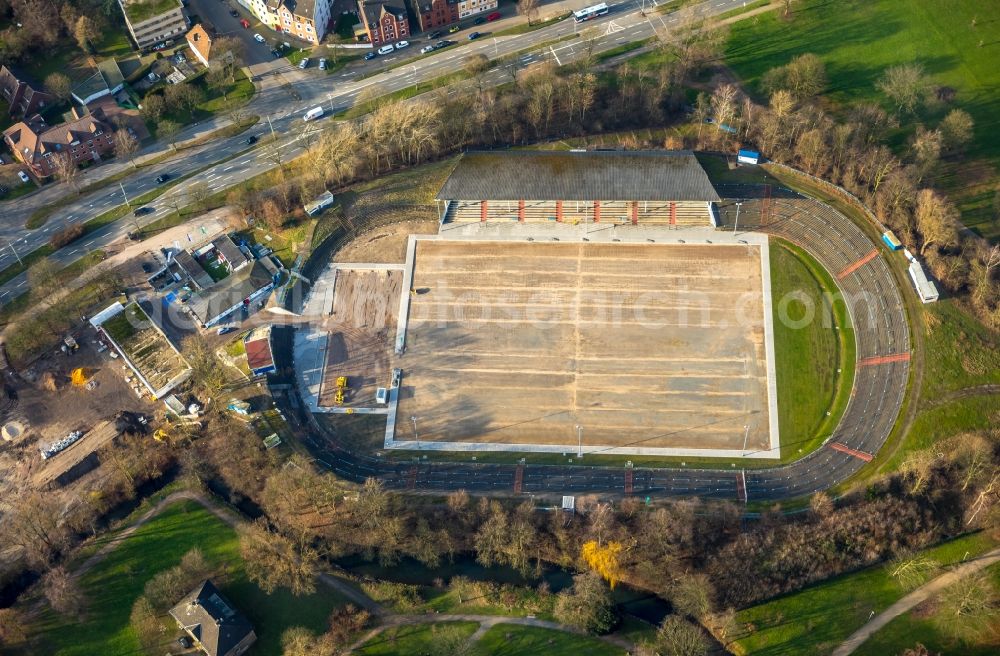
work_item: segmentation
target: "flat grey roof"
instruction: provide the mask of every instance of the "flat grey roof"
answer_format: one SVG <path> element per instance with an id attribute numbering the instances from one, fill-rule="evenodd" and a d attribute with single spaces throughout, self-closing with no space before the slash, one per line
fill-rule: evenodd
<path id="1" fill-rule="evenodd" d="M 463 156 L 437 195 L 443 200 L 521 200 L 718 201 L 719 197 L 701 165 L 691 151 L 519 151 L 468 152 Z"/>

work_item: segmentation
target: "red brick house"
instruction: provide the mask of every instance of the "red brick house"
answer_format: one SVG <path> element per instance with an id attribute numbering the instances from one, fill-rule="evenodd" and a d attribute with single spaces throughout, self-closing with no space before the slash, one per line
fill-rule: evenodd
<path id="1" fill-rule="evenodd" d="M 375 47 L 408 38 L 411 33 L 408 23 L 406 8 L 401 4 L 392 3 L 382 0 L 359 0 L 359 13 L 361 17 L 370 42 Z"/>
<path id="2" fill-rule="evenodd" d="M 80 116 L 74 108 L 75 120 L 50 127 L 36 114 L 28 122 L 22 121 L 5 130 L 3 134 L 4 141 L 16 157 L 38 177 L 47 177 L 55 172 L 55 156 L 67 152 L 76 164 L 89 160 L 100 161 L 102 157 L 114 151 L 114 130 L 106 121 L 102 112 Z"/>
<path id="3" fill-rule="evenodd" d="M 421 30 L 425 32 L 460 21 L 459 0 L 413 0 L 413 4 Z"/>
<path id="4" fill-rule="evenodd" d="M 9 105 L 10 115 L 18 117 L 31 116 L 42 111 L 47 106 L 55 102 L 55 98 L 50 94 L 40 90 L 37 84 L 28 81 L 22 76 L 15 73 L 6 66 L 0 66 L 0 95 Z"/>

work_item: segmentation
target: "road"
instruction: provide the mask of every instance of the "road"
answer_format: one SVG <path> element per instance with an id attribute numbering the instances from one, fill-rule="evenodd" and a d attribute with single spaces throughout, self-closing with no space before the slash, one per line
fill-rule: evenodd
<path id="1" fill-rule="evenodd" d="M 594 53 L 652 36 L 655 29 L 670 29 L 674 16 L 639 12 L 639 1 L 612 4 L 609 16 L 580 25 L 569 19 L 525 34 L 493 38 L 488 34 L 472 43 L 467 40 L 468 28 L 450 36 L 456 45 L 405 64 L 420 51 L 418 38 L 411 39 L 412 47 L 329 75 L 314 68 L 302 71 L 281 58 L 250 66 L 259 88 L 246 111 L 262 116 L 261 122 L 246 134 L 264 135 L 272 128 L 283 144 L 286 159 L 302 153 L 299 132 L 302 113 L 317 105 L 337 111 L 351 107 L 362 92 L 372 86 L 387 94 L 461 69 L 466 58 L 479 53 L 495 59 L 573 35 L 582 28 L 599 35 Z M 179 157 L 143 168 L 117 186 L 110 186 L 77 198 L 70 206 L 55 213 L 41 229 L 25 230 L 24 223 L 37 207 L 55 202 L 68 190 L 60 183 L 5 205 L 0 222 L 0 270 L 17 262 L 15 253 L 23 255 L 47 243 L 53 234 L 67 225 L 82 223 L 124 203 L 126 196 L 132 199 L 155 189 L 155 177 L 165 173 L 176 179 L 209 167 L 191 180 L 177 185 L 150 205 L 156 211 L 135 221 L 124 219 L 96 231 L 56 253 L 53 257 L 62 266 L 120 239 L 137 225 L 147 225 L 170 213 L 169 199 L 185 195 L 194 182 L 206 182 L 214 193 L 274 167 L 273 162 L 259 155 L 259 150 L 237 155 L 248 148 L 243 142 L 245 134 L 186 149 Z M 579 39 L 551 45 L 519 57 L 522 66 L 549 59 L 563 66 L 584 55 Z M 0 306 L 27 290 L 27 278 L 23 273 L 0 287 Z M 743 0 L 709 0 L 700 5 L 707 14 L 718 14 L 746 4 Z M 186 138 L 223 126 L 227 121 L 219 117 L 202 125 L 189 127 L 180 138 Z M 498 85 L 509 79 L 507 71 L 493 70 L 485 77 L 485 84 Z M 105 174 L 129 168 L 127 163 L 110 163 L 97 169 Z M 491 25 L 474 27 L 485 32 Z"/>

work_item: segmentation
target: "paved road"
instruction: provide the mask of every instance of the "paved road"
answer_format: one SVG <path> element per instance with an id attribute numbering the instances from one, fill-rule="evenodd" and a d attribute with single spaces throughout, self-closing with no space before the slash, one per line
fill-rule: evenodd
<path id="1" fill-rule="evenodd" d="M 492 58 L 511 54 L 576 33 L 582 27 L 570 19 L 524 34 L 493 38 L 488 35 L 470 43 L 466 38 L 469 28 L 451 36 L 457 45 L 396 68 L 375 72 L 401 64 L 419 53 L 416 44 L 409 49 L 329 75 L 314 68 L 302 72 L 283 59 L 250 66 L 257 79 L 258 91 L 247 110 L 263 118 L 249 133 L 262 135 L 272 129 L 287 143 L 286 156 L 293 157 L 302 151 L 293 141 L 302 127 L 301 116 L 306 110 L 319 104 L 334 111 L 349 108 L 366 88 L 375 87 L 385 94 L 461 69 L 467 56 L 482 53 Z M 0 220 L 0 239 L 12 243 L 7 249 L 0 240 L 0 270 L 16 262 L 14 250 L 24 254 L 45 244 L 54 232 L 69 224 L 84 222 L 124 203 L 124 195 L 132 199 L 155 188 L 155 178 L 164 172 L 176 178 L 233 156 L 246 148 L 243 135 L 185 150 L 180 158 L 143 168 L 123 182 L 122 188 L 110 187 L 82 196 L 50 218 L 43 228 L 27 231 L 23 225 L 35 208 L 54 202 L 67 192 L 65 185 L 57 184 L 5 205 Z M 583 24 L 583 29 L 599 35 L 595 53 L 653 35 L 654 29 L 669 29 L 675 18 L 655 13 L 640 14 L 636 0 L 611 5 L 609 16 Z M 194 181 L 206 181 L 214 192 L 273 167 L 274 163 L 254 153 L 223 162 L 150 204 L 157 210 L 137 222 L 145 226 L 170 212 L 169 196 L 184 195 Z M 71 245 L 58 254 L 57 261 L 64 265 L 125 235 L 133 227 L 124 219 Z M 520 56 L 519 63 L 523 66 L 548 59 L 564 65 L 585 54 L 578 39 Z M 0 287 L 0 305 L 27 290 L 26 276 L 22 275 Z M 129 168 L 130 164 L 113 162 L 82 175 L 81 186 L 101 176 Z M 701 5 L 708 14 L 717 14 L 745 4 L 742 0 L 709 0 Z M 187 129 L 180 138 L 190 138 L 227 124 L 223 116 Z M 485 77 L 485 84 L 496 85 L 508 80 L 506 71 L 495 70 Z M 146 148 L 143 153 L 163 151 L 163 145 Z M 475 26 L 486 32 L 489 26 Z"/>
<path id="2" fill-rule="evenodd" d="M 996 548 L 972 560 L 959 565 L 952 570 L 934 579 L 905 596 L 877 615 L 850 636 L 832 652 L 832 656 L 848 656 L 870 637 L 894 619 L 907 612 L 934 595 L 938 594 L 955 582 L 1000 561 L 1000 548 Z"/>
<path id="3" fill-rule="evenodd" d="M 780 236 L 798 244 L 838 277 L 837 282 L 848 303 L 855 332 L 858 359 L 851 397 L 840 423 L 822 447 L 789 464 L 765 469 L 742 469 L 735 458 L 731 470 L 666 467 L 638 467 L 631 470 L 607 467 L 529 465 L 520 467 L 513 465 L 441 463 L 388 463 L 379 458 L 350 453 L 339 445 L 337 437 L 326 432 L 306 409 L 296 391 L 275 390 L 277 399 L 298 423 L 299 432 L 318 460 L 338 475 L 350 479 L 379 478 L 392 488 L 425 491 L 464 489 L 475 492 L 515 492 L 515 481 L 520 481 L 520 493 L 546 495 L 598 493 L 625 494 L 629 485 L 635 496 L 711 497 L 739 501 L 771 501 L 805 496 L 829 488 L 853 475 L 875 456 L 886 441 L 901 408 L 909 377 L 910 335 L 901 293 L 880 250 L 854 222 L 827 205 L 789 193 L 789 197 L 770 200 L 771 210 L 762 217 L 762 200 L 743 200 L 739 225 Z M 275 355 L 285 368 L 292 364 L 289 328 L 277 332 Z M 721 204 L 722 225 L 733 225 L 736 211 L 732 202 Z M 796 448 L 785 439 L 782 450 Z M 626 233 L 619 231 L 618 236 L 627 242 Z M 305 374 L 298 372 L 295 380 L 302 380 Z"/>

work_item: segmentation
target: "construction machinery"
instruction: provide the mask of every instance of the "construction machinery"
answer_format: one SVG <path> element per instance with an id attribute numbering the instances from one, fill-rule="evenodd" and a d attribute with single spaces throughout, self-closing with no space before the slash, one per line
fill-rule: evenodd
<path id="1" fill-rule="evenodd" d="M 339 376 L 336 381 L 336 388 L 334 400 L 336 405 L 343 405 L 348 384 L 348 380 L 346 376 Z"/>

